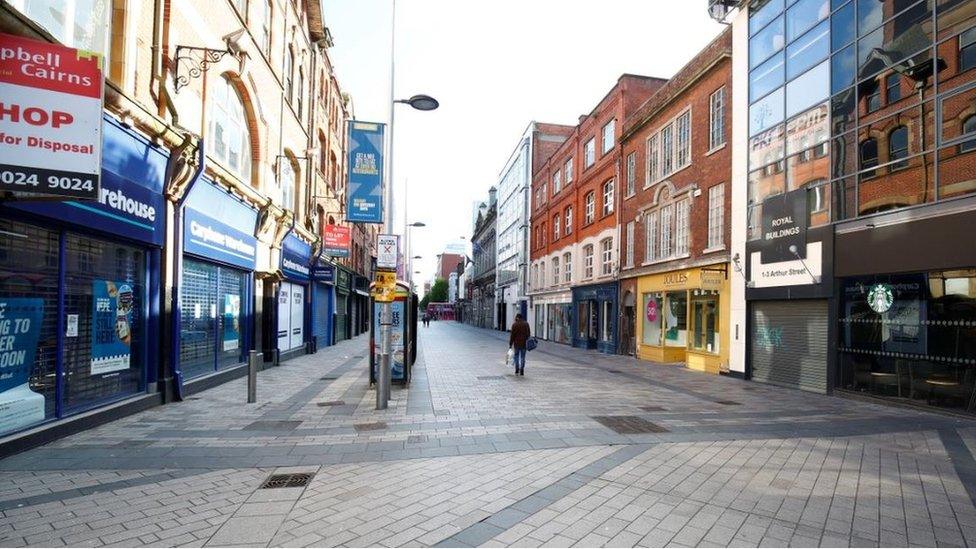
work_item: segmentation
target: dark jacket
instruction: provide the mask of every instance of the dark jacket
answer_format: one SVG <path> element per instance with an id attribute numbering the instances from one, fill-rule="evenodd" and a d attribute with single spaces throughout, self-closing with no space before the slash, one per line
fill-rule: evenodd
<path id="1" fill-rule="evenodd" d="M 528 322 L 521 320 L 513 323 L 510 333 L 510 338 L 509 342 L 510 346 L 519 349 L 526 349 L 526 343 L 530 336 L 530 328 Z"/>

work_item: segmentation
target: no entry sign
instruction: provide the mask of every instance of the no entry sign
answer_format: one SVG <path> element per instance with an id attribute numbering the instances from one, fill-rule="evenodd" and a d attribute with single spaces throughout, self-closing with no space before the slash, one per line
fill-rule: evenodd
<path id="1" fill-rule="evenodd" d="M 101 129 L 103 81 L 100 56 L 68 47 L 0 33 L 0 191 L 14 191 L 72 198 L 98 199 L 102 135 Z"/>

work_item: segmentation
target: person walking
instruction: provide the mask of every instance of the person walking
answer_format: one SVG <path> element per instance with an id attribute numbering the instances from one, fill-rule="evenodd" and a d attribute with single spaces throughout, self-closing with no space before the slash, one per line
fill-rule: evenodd
<path id="1" fill-rule="evenodd" d="M 530 328 L 527 322 L 523 318 L 521 314 L 516 314 L 514 322 L 511 327 L 509 345 L 514 351 L 513 361 L 516 369 L 516 375 L 520 375 L 524 376 L 524 371 L 527 348 L 527 342 L 530 337 Z"/>

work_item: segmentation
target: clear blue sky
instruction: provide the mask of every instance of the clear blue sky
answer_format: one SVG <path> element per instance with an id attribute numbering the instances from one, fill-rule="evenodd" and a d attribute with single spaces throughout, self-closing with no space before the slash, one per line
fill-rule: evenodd
<path id="1" fill-rule="evenodd" d="M 623 72 L 668 78 L 722 30 L 720 25 L 708 19 L 706 0 L 397 0 L 396 93 L 399 98 L 425 92 L 439 99 L 442 108 L 432 112 L 420 112 L 398 106 L 396 125 L 395 168 L 398 227 L 403 227 L 405 181 L 409 184 L 408 208 L 411 221 L 425 221 L 427 228 L 414 230 L 413 254 L 425 256 L 414 267 L 424 273 L 414 278 L 423 281 L 433 274 L 435 256 L 462 235 L 470 236 L 471 203 L 484 198 L 530 120 L 570 124 L 593 108 Z M 324 19 L 336 42 L 331 54 L 341 86 L 352 95 L 357 119 L 384 122 L 389 120 L 390 0 L 325 0 Z"/>

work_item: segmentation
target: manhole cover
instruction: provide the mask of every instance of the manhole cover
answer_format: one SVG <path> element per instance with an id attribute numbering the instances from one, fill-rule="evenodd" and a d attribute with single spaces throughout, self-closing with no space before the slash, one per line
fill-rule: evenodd
<path id="1" fill-rule="evenodd" d="M 644 411 L 650 412 L 665 411 L 665 408 L 664 408 L 660 406 L 643 406 L 639 408 Z"/>
<path id="2" fill-rule="evenodd" d="M 728 400 L 719 400 L 715 403 L 722 405 L 726 405 L 730 406 L 735 405 L 740 405 L 741 403 L 736 401 Z"/>
<path id="3" fill-rule="evenodd" d="M 345 402 L 341 400 L 336 400 L 338 401 L 330 401 L 318 402 L 316 406 L 323 407 L 338 406 L 345 405 Z"/>
<path id="4" fill-rule="evenodd" d="M 594 420 L 609 428 L 619 434 L 636 434 L 659 433 L 668 432 L 668 430 L 652 422 L 646 420 L 638 416 L 591 416 Z"/>
<path id="5" fill-rule="evenodd" d="M 294 488 L 307 486 L 313 477 L 315 473 L 293 473 L 291 474 L 282 474 L 272 475 L 266 479 L 259 489 Z"/>
<path id="6" fill-rule="evenodd" d="M 427 441 L 427 435 L 410 435 L 407 439 L 407 443 L 423 443 Z"/>
<path id="7" fill-rule="evenodd" d="M 505 376 L 497 375 L 499 376 L 478 376 L 477 379 L 480 380 L 501 380 L 505 379 Z"/>
<path id="8" fill-rule="evenodd" d="M 384 422 L 374 422 L 368 423 L 354 424 L 354 429 L 359 432 L 382 430 L 387 428 L 387 424 Z"/>
<path id="9" fill-rule="evenodd" d="M 292 421 L 284 420 L 278 421 L 260 420 L 252 423 L 244 427 L 244 430 L 295 430 L 302 422 L 300 421 Z"/>

